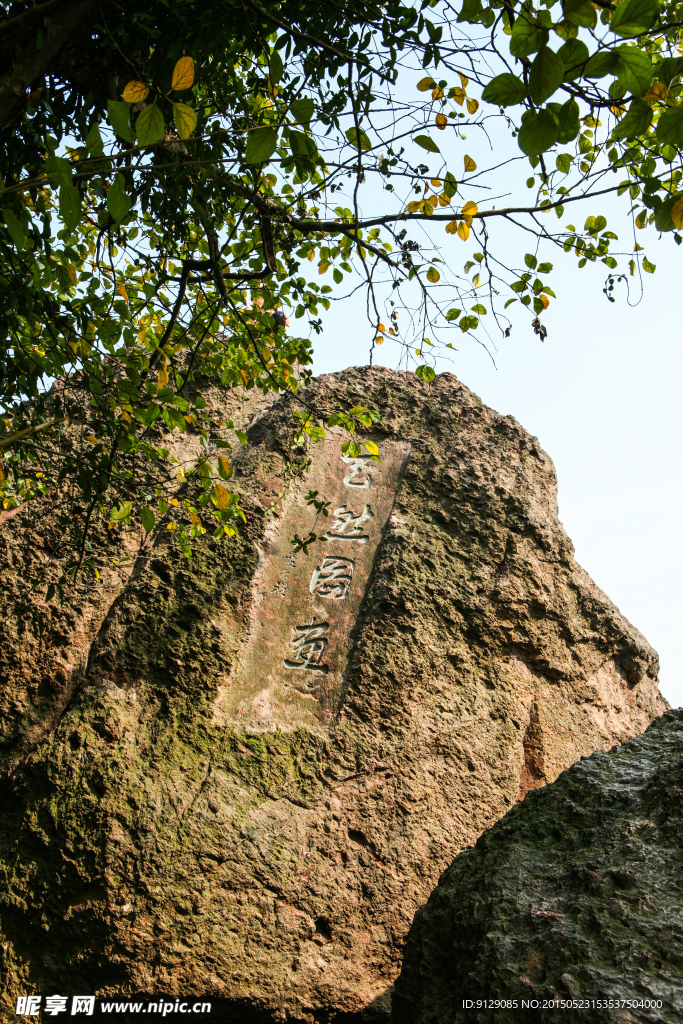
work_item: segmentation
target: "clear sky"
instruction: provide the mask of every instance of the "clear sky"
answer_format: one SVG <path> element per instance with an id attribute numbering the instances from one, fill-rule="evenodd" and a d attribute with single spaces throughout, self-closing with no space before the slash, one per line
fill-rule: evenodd
<path id="1" fill-rule="evenodd" d="M 576 548 L 576 559 L 661 655 L 661 691 L 673 706 L 683 706 L 683 552 L 681 508 L 683 502 L 682 403 L 683 358 L 677 302 L 681 255 L 668 238 L 647 247 L 650 258 L 657 263 L 657 273 L 646 276 L 643 300 L 630 309 L 623 294 L 611 305 L 602 293 L 603 267 L 578 270 L 572 257 L 555 257 L 554 281 L 559 297 L 543 317 L 549 336 L 543 344 L 528 327 L 516 323 L 510 338 L 497 341 L 496 369 L 485 351 L 467 336 L 461 335 L 451 363 L 437 358 L 437 371 L 449 370 L 500 414 L 511 414 L 536 437 L 555 463 L 559 481 L 559 515 Z M 324 334 L 316 340 L 315 373 L 330 372 L 367 363 L 370 334 L 365 318 L 364 298 L 359 295 L 333 306 L 324 321 Z M 397 367 L 400 353 L 389 341 L 375 351 L 375 362 Z"/>

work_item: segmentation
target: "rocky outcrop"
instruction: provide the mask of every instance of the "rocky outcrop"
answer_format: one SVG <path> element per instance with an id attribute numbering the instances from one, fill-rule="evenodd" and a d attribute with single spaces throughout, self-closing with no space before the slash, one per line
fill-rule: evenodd
<path id="1" fill-rule="evenodd" d="M 573 560 L 573 549 L 557 518 L 555 473 L 550 460 L 515 420 L 489 410 L 450 374 L 427 386 L 414 375 L 374 368 L 323 377 L 295 400 L 285 395 L 253 419 L 230 486 L 241 491 L 248 522 L 229 544 L 204 537 L 189 561 L 177 552 L 165 530 L 135 558 L 135 569 L 84 627 L 77 608 L 72 610 L 69 697 L 57 677 L 65 658 L 40 639 L 37 612 L 28 605 L 8 661 L 6 769 L 0 792 L 0 977 L 6 1003 L 24 991 L 209 994 L 260 1020 L 386 1017 L 403 943 L 413 918 L 448 863 L 526 794 L 552 780 L 577 758 L 641 732 L 666 707 L 657 690 L 657 656 Z M 379 410 L 381 421 L 358 432 L 378 445 L 382 463 L 341 457 L 341 434 L 293 450 L 295 403 L 318 422 L 359 405 Z M 41 650 L 40 681 L 30 677 L 32 650 Z M 329 505 L 317 510 L 306 501 L 310 490 Z M 290 539 L 319 537 L 297 553 Z M 8 541 L 15 577 L 22 564 Z"/>
<path id="2" fill-rule="evenodd" d="M 598 752 L 567 770 L 551 785 L 532 793 L 453 861 L 426 905 L 417 914 L 408 939 L 404 964 L 394 994 L 391 1024 L 454 1024 L 475 1019 L 482 1024 L 555 1021 L 561 1013 L 589 1022 L 682 1022 L 683 1010 L 683 710 L 666 712 L 642 735 L 607 753 Z"/>

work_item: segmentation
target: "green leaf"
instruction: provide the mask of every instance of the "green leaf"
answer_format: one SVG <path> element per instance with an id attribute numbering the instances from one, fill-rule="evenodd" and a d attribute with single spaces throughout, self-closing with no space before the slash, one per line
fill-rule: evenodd
<path id="1" fill-rule="evenodd" d="M 314 111 L 314 102 L 312 98 L 302 98 L 293 102 L 290 108 L 290 112 L 297 122 L 303 124 L 307 123 L 312 119 Z"/>
<path id="2" fill-rule="evenodd" d="M 142 509 L 141 516 L 142 525 L 147 534 L 154 528 L 155 522 L 155 516 L 151 509 L 147 505 Z"/>
<path id="3" fill-rule="evenodd" d="M 441 151 L 438 146 L 429 136 L 422 135 L 415 137 L 414 142 L 426 151 L 438 153 Z"/>
<path id="4" fill-rule="evenodd" d="M 481 304 L 477 304 L 472 307 L 472 312 L 473 312 L 479 315 L 487 315 L 487 310 L 485 306 Z"/>
<path id="5" fill-rule="evenodd" d="M 463 0 L 463 5 L 456 21 L 461 23 L 466 22 L 472 24 L 478 23 L 482 14 L 482 5 L 481 0 Z"/>
<path id="6" fill-rule="evenodd" d="M 660 117 L 656 129 L 657 137 L 660 143 L 664 145 L 668 144 L 675 146 L 683 145 L 683 107 L 677 106 L 665 110 Z"/>
<path id="7" fill-rule="evenodd" d="M 117 522 L 124 520 L 129 516 L 132 508 L 132 501 L 119 502 L 119 506 L 111 510 L 110 515 L 110 520 Z"/>
<path id="8" fill-rule="evenodd" d="M 274 85 L 281 80 L 284 70 L 282 59 L 278 51 L 274 50 L 270 57 L 269 66 L 269 76 L 272 84 Z"/>
<path id="9" fill-rule="evenodd" d="M 526 95 L 526 89 L 524 83 L 520 77 L 511 73 L 504 73 L 489 81 L 482 93 L 482 99 L 493 104 L 504 107 L 521 103 Z"/>
<path id="10" fill-rule="evenodd" d="M 86 137 L 85 142 L 86 148 L 89 154 L 93 156 L 103 156 L 103 143 L 98 122 L 95 122 L 91 127 Z"/>
<path id="11" fill-rule="evenodd" d="M 57 157 L 53 155 L 45 163 L 44 168 L 51 185 L 60 186 L 67 186 L 72 184 L 72 168 L 70 163 L 66 158 Z"/>
<path id="12" fill-rule="evenodd" d="M 61 185 L 59 192 L 59 208 L 60 216 L 68 229 L 73 230 L 79 223 L 81 216 L 81 198 L 77 188 L 71 185 Z"/>
<path id="13" fill-rule="evenodd" d="M 448 322 L 451 322 L 457 320 L 461 313 L 461 309 L 453 308 L 447 312 L 445 317 Z"/>
<path id="14" fill-rule="evenodd" d="M 376 443 L 371 441 L 366 441 L 364 442 L 366 450 L 371 454 L 376 456 L 379 455 L 379 449 Z"/>
<path id="15" fill-rule="evenodd" d="M 613 50 L 606 49 L 594 53 L 589 59 L 583 73 L 585 78 L 600 78 L 614 72 L 617 62 L 617 55 Z"/>
<path id="16" fill-rule="evenodd" d="M 313 157 L 317 154 L 317 149 L 313 139 L 302 132 L 289 129 L 289 140 L 292 151 L 295 156 L 308 158 Z"/>
<path id="17" fill-rule="evenodd" d="M 573 158 L 570 154 L 563 153 L 556 156 L 556 166 L 559 171 L 564 174 L 567 174 L 570 170 Z"/>
<path id="18" fill-rule="evenodd" d="M 527 111 L 523 117 L 522 124 L 518 137 L 518 143 L 523 152 L 528 155 L 539 155 L 553 146 L 558 140 L 559 131 L 558 120 L 548 108 L 537 111 Z"/>
<path id="19" fill-rule="evenodd" d="M 673 207 L 681 197 L 678 195 L 674 195 L 665 200 L 660 205 L 655 212 L 655 226 L 657 231 L 664 232 L 674 230 L 675 226 L 671 215 Z"/>
<path id="20" fill-rule="evenodd" d="M 25 225 L 15 214 L 12 210 L 6 208 L 3 212 L 4 220 L 8 231 L 17 249 L 21 250 L 26 247 L 27 239 Z"/>
<path id="21" fill-rule="evenodd" d="M 639 99 L 634 99 L 631 103 L 628 111 L 618 123 L 612 134 L 611 138 L 631 140 L 645 133 L 652 122 L 653 116 L 653 109 L 649 104 Z"/>
<path id="22" fill-rule="evenodd" d="M 529 12 L 522 9 L 517 16 L 512 31 L 510 43 L 510 51 L 513 56 L 526 56 L 539 50 L 547 43 L 549 34 L 547 29 L 533 19 Z"/>
<path id="23" fill-rule="evenodd" d="M 135 140 L 132 129 L 129 122 L 129 108 L 126 102 L 110 100 L 107 102 L 108 118 L 109 122 L 115 133 L 126 142 L 133 144 Z"/>
<path id="24" fill-rule="evenodd" d="M 372 149 L 372 144 L 369 138 L 365 132 L 361 130 L 359 135 L 355 126 L 347 130 L 346 137 L 351 145 L 357 148 L 360 144 L 360 150 L 365 151 Z"/>
<path id="25" fill-rule="evenodd" d="M 532 98 L 538 105 L 546 101 L 561 85 L 565 75 L 565 67 L 560 57 L 547 46 L 543 46 L 532 63 L 529 78 L 529 91 Z"/>
<path id="26" fill-rule="evenodd" d="M 432 283 L 437 283 L 440 279 L 440 274 L 436 268 L 430 267 L 427 272 L 427 279 Z"/>
<path id="27" fill-rule="evenodd" d="M 246 154 L 246 163 L 267 163 L 277 146 L 277 129 L 273 127 L 261 127 L 249 132 L 247 141 Z"/>
<path id="28" fill-rule="evenodd" d="M 452 198 L 457 193 L 457 182 L 453 174 L 449 171 L 446 175 L 444 180 L 443 189 L 445 194 L 448 198 Z"/>
<path id="29" fill-rule="evenodd" d="M 570 82 L 581 76 L 585 66 L 589 59 L 589 52 L 585 43 L 577 39 L 570 39 L 559 49 L 558 54 L 565 67 L 565 73 L 564 80 Z"/>
<path id="30" fill-rule="evenodd" d="M 653 26 L 659 15 L 659 5 L 656 0 L 622 0 L 613 15 L 609 23 L 610 30 L 623 37 L 634 37 L 645 33 Z"/>
<path id="31" fill-rule="evenodd" d="M 236 428 L 235 433 L 238 439 L 242 445 L 247 445 L 248 439 L 245 433 Z"/>
<path id="32" fill-rule="evenodd" d="M 580 129 L 579 108 L 575 100 L 571 99 L 562 105 L 555 103 L 550 103 L 546 106 L 554 115 L 557 119 L 558 127 L 558 137 L 557 141 L 561 144 L 566 144 L 574 140 L 578 134 Z"/>
<path id="33" fill-rule="evenodd" d="M 590 1 L 591 0 L 565 0 L 563 7 L 564 17 L 567 22 L 578 27 L 593 28 L 597 20 L 597 14 Z"/>
<path id="34" fill-rule="evenodd" d="M 146 146 L 156 144 L 163 138 L 164 132 L 164 120 L 163 115 L 160 109 L 155 103 L 146 107 L 140 111 L 135 125 L 138 144 L 142 146 Z"/>
<path id="35" fill-rule="evenodd" d="M 532 254 L 526 254 L 524 258 L 525 265 L 530 269 L 533 270 L 537 267 L 537 258 Z"/>
<path id="36" fill-rule="evenodd" d="M 107 196 L 107 208 L 113 219 L 119 223 L 125 218 L 129 211 L 132 204 L 131 198 L 127 193 L 125 187 L 125 180 L 122 174 L 118 173 L 109 189 Z"/>
<path id="37" fill-rule="evenodd" d="M 182 139 L 189 139 L 197 126 L 197 114 L 195 110 L 187 104 L 175 102 L 172 105 L 174 117 L 178 135 Z"/>
<path id="38" fill-rule="evenodd" d="M 615 48 L 618 59 L 615 69 L 616 74 L 627 90 L 635 96 L 642 96 L 648 89 L 652 82 L 653 73 L 650 56 L 644 51 L 636 47 L 626 45 L 622 45 Z"/>
<path id="39" fill-rule="evenodd" d="M 426 383 L 431 383 L 435 378 L 435 371 L 431 366 L 425 365 L 421 365 L 416 368 L 416 375 Z"/>
<path id="40" fill-rule="evenodd" d="M 658 66 L 655 73 L 657 78 L 669 86 L 674 79 L 680 76 L 683 72 L 683 57 L 678 57 L 674 58 L 665 58 Z"/>

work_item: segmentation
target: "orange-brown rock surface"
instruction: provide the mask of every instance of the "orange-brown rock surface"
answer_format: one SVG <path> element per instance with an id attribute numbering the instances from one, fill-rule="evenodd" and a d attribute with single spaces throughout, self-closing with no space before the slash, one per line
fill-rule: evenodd
<path id="1" fill-rule="evenodd" d="M 657 656 L 577 564 L 557 514 L 555 472 L 549 458 L 513 418 L 496 415 L 448 373 L 428 386 L 412 374 L 365 368 L 320 378 L 303 396 L 318 419 L 359 404 L 379 410 L 382 420 L 364 435 L 378 444 L 383 463 L 341 459 L 341 436 L 309 447 L 310 477 L 297 476 L 291 397 L 282 397 L 251 421 L 248 446 L 235 459 L 235 488 L 241 489 L 248 522 L 234 543 L 203 538 L 188 562 L 161 529 L 145 547 L 129 535 L 134 571 L 48 620 L 37 589 L 32 596 L 21 581 L 50 560 L 17 540 L 17 515 L 0 526 L 6 550 L 2 696 L 4 775 L 0 783 L 0 978 L 6 1007 L 23 992 L 211 994 L 254 1019 L 325 1021 L 344 1013 L 368 1019 L 387 1015 L 406 932 L 446 865 L 531 789 L 543 785 L 580 757 L 641 732 L 667 706 L 657 691 Z M 311 486 L 329 503 L 327 518 L 305 503 Z M 290 541 L 313 529 L 320 539 L 296 555 Z"/>

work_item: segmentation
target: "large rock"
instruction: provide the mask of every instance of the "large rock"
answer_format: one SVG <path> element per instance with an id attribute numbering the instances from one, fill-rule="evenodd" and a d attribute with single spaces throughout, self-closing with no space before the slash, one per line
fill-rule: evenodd
<path id="1" fill-rule="evenodd" d="M 404 963 L 394 996 L 391 1024 L 456 1024 L 474 1019 L 480 1024 L 511 1024 L 572 1018 L 588 1022 L 683 1022 L 683 710 L 666 712 L 642 735 L 607 753 L 598 752 L 567 770 L 551 785 L 530 794 L 452 863 L 426 905 L 417 914 L 408 939 Z"/>
<path id="2" fill-rule="evenodd" d="M 341 459 L 341 435 L 292 451 L 293 401 L 286 395 L 256 416 L 234 470 L 248 519 L 237 540 L 222 544 L 205 537 L 189 562 L 176 552 L 165 529 L 136 551 L 133 572 L 89 613 L 94 596 L 63 615 L 70 651 L 56 650 L 39 601 L 25 594 L 5 683 L 5 777 L 0 790 L 0 977 L 7 1005 L 22 992 L 210 994 L 260 1018 L 325 1021 L 340 1013 L 385 1017 L 404 939 L 413 917 L 448 863 L 532 789 L 552 780 L 577 758 L 641 732 L 666 706 L 657 690 L 657 656 L 573 560 L 573 549 L 557 518 L 555 473 L 550 460 L 515 420 L 489 410 L 450 374 L 427 386 L 414 375 L 375 368 L 323 377 L 296 403 L 319 419 L 360 404 L 379 410 L 382 420 L 364 435 L 378 443 L 383 463 Z M 14 589 L 27 574 L 13 541 L 7 542 Z M 311 530 L 323 538 L 296 555 L 290 540 Z M 305 502 L 310 488 L 329 504 L 327 518 Z M 41 677 L 32 679 L 29 665 L 39 655 Z M 307 477 L 296 469 L 305 457 L 313 460 Z"/>

